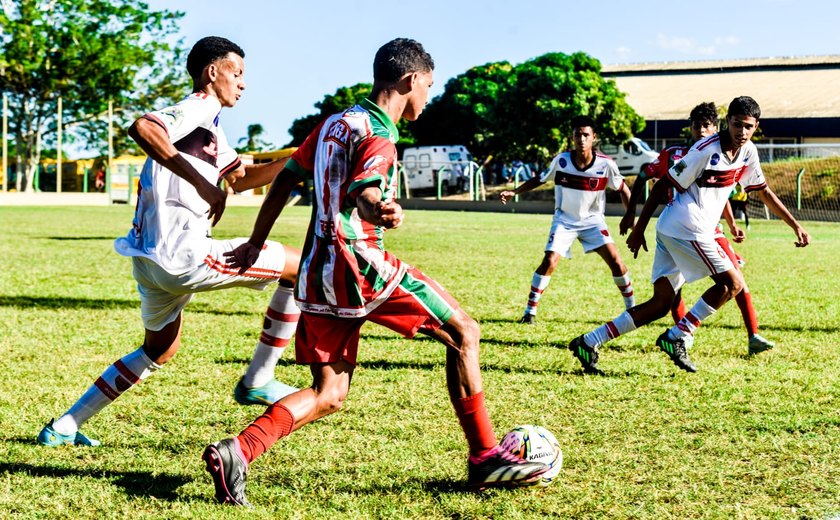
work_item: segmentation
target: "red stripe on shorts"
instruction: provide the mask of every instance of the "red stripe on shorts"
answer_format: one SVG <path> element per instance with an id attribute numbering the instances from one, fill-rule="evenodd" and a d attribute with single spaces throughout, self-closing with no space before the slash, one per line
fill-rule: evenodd
<path id="1" fill-rule="evenodd" d="M 276 279 L 281 277 L 282 272 L 270 269 L 251 267 L 246 270 L 241 276 L 253 278 Z M 212 256 L 208 255 L 205 259 L 204 263 L 212 269 L 223 274 L 230 275 L 239 275 L 239 268 L 228 267 L 228 264 L 215 259 Z"/>
<path id="2" fill-rule="evenodd" d="M 712 263 L 705 254 L 699 244 L 695 241 L 690 241 L 690 242 L 698 254 L 701 259 L 706 265 L 709 269 L 710 273 L 715 274 L 715 270 Z"/>

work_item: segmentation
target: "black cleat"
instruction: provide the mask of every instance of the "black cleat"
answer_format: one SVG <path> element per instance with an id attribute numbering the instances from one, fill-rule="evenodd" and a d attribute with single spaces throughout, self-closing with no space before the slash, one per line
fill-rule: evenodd
<path id="1" fill-rule="evenodd" d="M 518 323 L 522 324 L 533 325 L 535 322 L 536 318 L 535 314 L 525 313 L 522 317 L 518 322 Z"/>
<path id="2" fill-rule="evenodd" d="M 468 462 L 468 486 L 474 489 L 480 490 L 490 487 L 515 487 L 539 484 L 541 475 L 551 469 L 548 465 L 537 462 L 529 462 L 497 446 L 495 452 L 481 462 L 474 462 L 471 456 Z"/>
<path id="3" fill-rule="evenodd" d="M 226 439 L 207 446 L 202 456 L 206 464 L 206 469 L 212 476 L 215 488 L 215 497 L 219 503 L 241 506 L 252 507 L 245 497 L 246 477 L 248 469 L 247 462 L 243 460 L 237 452 L 234 439 Z"/>
<path id="4" fill-rule="evenodd" d="M 656 345 L 671 358 L 675 365 L 684 370 L 690 372 L 696 372 L 697 369 L 688 356 L 685 346 L 685 341 L 682 339 L 671 339 L 668 335 L 668 330 L 657 338 Z"/>
<path id="5" fill-rule="evenodd" d="M 590 347 L 585 343 L 583 335 L 581 335 L 570 342 L 568 346 L 569 350 L 571 350 L 573 354 L 580 362 L 583 368 L 586 373 L 599 374 L 603 373 L 597 367 L 598 359 L 599 355 L 597 347 Z"/>

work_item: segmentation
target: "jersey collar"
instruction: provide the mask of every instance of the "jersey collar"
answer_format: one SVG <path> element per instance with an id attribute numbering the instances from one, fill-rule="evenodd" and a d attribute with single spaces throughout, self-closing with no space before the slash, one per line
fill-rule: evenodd
<path id="1" fill-rule="evenodd" d="M 369 111 L 389 132 L 393 138 L 393 142 L 395 143 L 399 141 L 399 134 L 396 125 L 384 111 L 384 110 L 368 98 L 366 98 L 359 104 L 365 109 Z"/>

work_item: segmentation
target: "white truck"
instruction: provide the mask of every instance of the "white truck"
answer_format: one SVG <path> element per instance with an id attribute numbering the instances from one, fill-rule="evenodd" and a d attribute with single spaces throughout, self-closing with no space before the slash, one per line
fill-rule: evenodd
<path id="1" fill-rule="evenodd" d="M 601 152 L 612 157 L 615 161 L 620 171 L 623 175 L 637 175 L 643 171 L 646 166 L 656 160 L 659 154 L 651 149 L 647 143 L 639 138 L 634 137 L 620 145 L 613 143 L 606 142 L 601 144 L 599 148 Z"/>
<path id="2" fill-rule="evenodd" d="M 467 191 L 469 180 L 468 172 L 471 167 L 472 156 L 463 145 L 436 145 L 406 148 L 403 152 L 402 164 L 406 174 L 408 185 L 411 190 L 437 189 L 439 176 L 442 194 Z"/>

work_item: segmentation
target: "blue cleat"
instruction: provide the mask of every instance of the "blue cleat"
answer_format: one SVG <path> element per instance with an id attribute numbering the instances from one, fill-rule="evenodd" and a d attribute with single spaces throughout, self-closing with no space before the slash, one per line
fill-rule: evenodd
<path id="1" fill-rule="evenodd" d="M 79 431 L 68 435 L 64 435 L 57 432 L 53 427 L 54 419 L 51 419 L 49 423 L 42 429 L 38 436 L 37 441 L 40 445 L 51 447 L 56 447 L 66 445 L 74 445 L 94 447 L 101 445 L 100 441 L 89 438 Z"/>
<path id="2" fill-rule="evenodd" d="M 283 398 L 299 390 L 298 388 L 284 384 L 274 379 L 262 386 L 253 388 L 246 387 L 243 383 L 243 379 L 241 377 L 234 390 L 234 398 L 237 403 L 244 405 L 260 405 L 269 406 Z"/>

